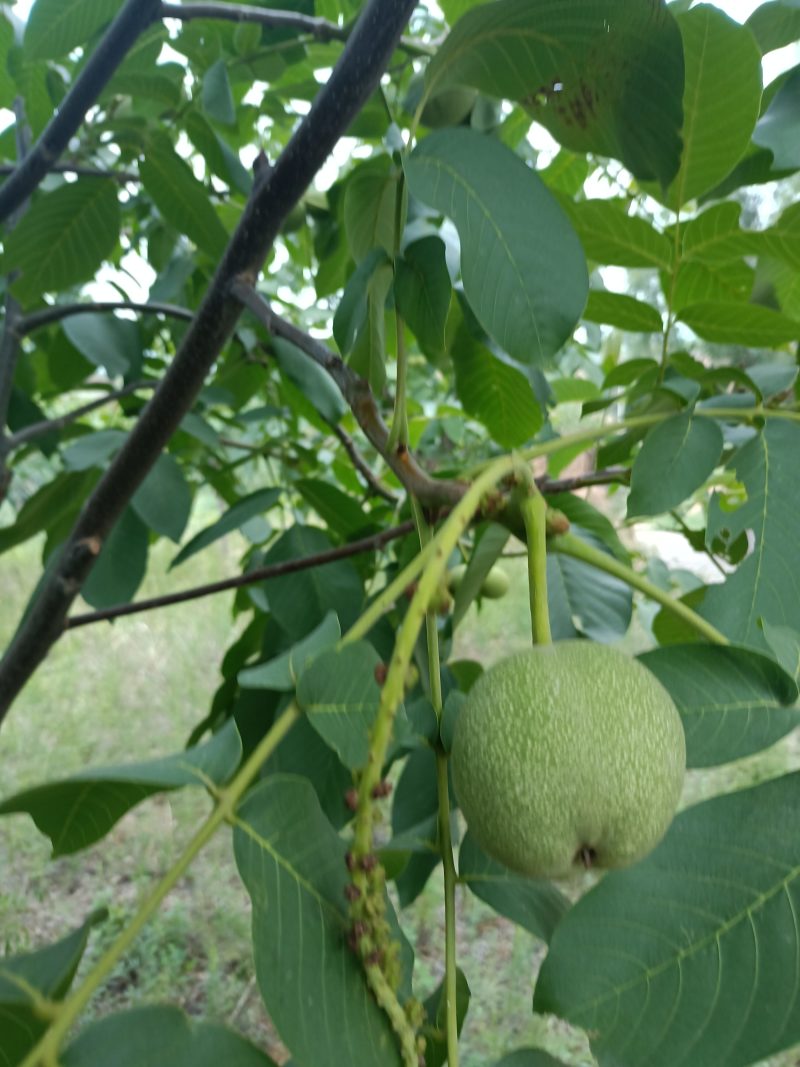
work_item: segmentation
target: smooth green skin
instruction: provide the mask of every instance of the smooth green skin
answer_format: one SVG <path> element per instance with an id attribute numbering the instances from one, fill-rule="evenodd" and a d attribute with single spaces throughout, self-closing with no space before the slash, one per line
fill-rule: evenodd
<path id="1" fill-rule="evenodd" d="M 667 691 L 644 666 L 613 648 L 585 641 L 565 641 L 516 654 L 490 668 L 474 685 L 456 722 L 452 753 L 452 771 L 456 794 L 470 830 L 487 853 L 512 869 L 535 878 L 564 878 L 588 866 L 610 868 L 631 865 L 652 850 L 666 832 L 679 801 L 685 772 L 685 739 L 680 716 Z"/>
<path id="2" fill-rule="evenodd" d="M 499 599 L 506 595 L 510 587 L 510 580 L 508 574 L 500 566 L 493 566 L 488 573 L 482 584 L 478 596 L 490 599 Z M 453 593 L 459 588 L 467 569 L 466 564 L 458 564 L 447 573 L 447 586 Z"/>

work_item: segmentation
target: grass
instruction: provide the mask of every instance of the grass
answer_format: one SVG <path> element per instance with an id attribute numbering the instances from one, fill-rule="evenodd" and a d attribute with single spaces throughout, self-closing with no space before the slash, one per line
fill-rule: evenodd
<path id="1" fill-rule="evenodd" d="M 204 714 L 217 683 L 220 659 L 232 636 L 231 593 L 66 634 L 28 685 L 0 732 L 0 795 L 89 766 L 163 755 L 181 749 L 192 726 Z M 208 801 L 200 791 L 188 790 L 151 799 L 126 816 L 102 842 L 76 856 L 49 861 L 49 846 L 24 815 L 0 819 L 0 952 L 24 951 L 64 935 L 97 906 L 107 906 L 110 916 L 93 937 L 84 967 L 112 940 L 143 893 L 170 864 L 207 809 Z M 252 977 L 249 903 L 234 867 L 227 834 L 219 833 L 91 1005 L 86 1020 L 129 1005 L 167 1000 L 195 1015 L 234 1025 L 282 1063 L 287 1056 L 265 1013 Z M 462 1036 L 461 1067 L 485 1067 L 514 1047 L 543 1046 L 571 1067 L 592 1065 L 585 1036 L 557 1021 L 531 1015 L 531 987 L 544 946 L 467 893 L 460 890 L 457 911 L 459 961 L 471 986 L 472 1000 Z M 453 657 L 474 656 L 489 663 L 529 643 L 528 599 L 523 561 L 509 561 L 513 589 L 503 601 L 484 603 L 479 616 L 473 608 L 459 633 Z M 404 915 L 404 924 L 416 949 L 418 993 L 425 998 L 441 981 L 444 937 L 441 879 L 436 873 L 417 902 Z M 796 747 L 791 739 L 756 757 L 717 771 L 691 775 L 686 798 L 692 801 L 782 773 L 797 764 Z M 236 570 L 237 545 L 223 541 L 172 574 L 166 572 L 170 551 L 159 546 L 141 597 L 210 580 Z M 38 573 L 38 546 L 28 544 L 3 557 L 0 573 L 0 646 L 4 645 Z M 775 1066 L 795 1061 L 786 1056 L 768 1061 Z M 641 644 L 642 634 L 633 631 L 632 646 Z"/>

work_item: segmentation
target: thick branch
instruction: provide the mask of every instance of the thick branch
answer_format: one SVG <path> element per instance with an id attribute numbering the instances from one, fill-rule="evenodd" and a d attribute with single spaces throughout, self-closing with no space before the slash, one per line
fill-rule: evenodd
<path id="1" fill-rule="evenodd" d="M 65 630 L 102 621 L 111 621 L 116 618 L 189 601 L 229 590 L 243 587 L 284 575 L 322 566 L 326 564 L 382 548 L 385 544 L 402 537 L 413 531 L 414 523 L 410 520 L 397 526 L 389 528 L 377 534 L 318 554 L 266 566 L 236 576 L 175 593 L 88 613 L 73 616 L 66 621 Z"/>
<path id="2" fill-rule="evenodd" d="M 6 433 L 7 422 L 16 368 L 21 351 L 22 336 L 19 328 L 22 312 L 20 305 L 12 294 L 11 286 L 18 272 L 13 272 L 6 277 L 6 291 L 4 303 L 4 320 L 2 334 L 0 338 L 0 503 L 5 497 L 12 478 L 11 470 L 5 465 L 12 446 Z M 14 102 L 15 120 L 15 141 L 18 160 L 23 163 L 28 153 L 30 134 L 22 98 L 18 97 Z M 23 198 L 9 217 L 7 227 L 11 231 L 27 208 L 27 199 Z"/>
<path id="3" fill-rule="evenodd" d="M 127 0 L 109 28 L 29 154 L 0 188 L 0 220 L 7 218 L 34 190 L 67 147 L 70 140 L 140 33 L 158 17 L 160 5 L 158 0 Z"/>
<path id="4" fill-rule="evenodd" d="M 131 310 L 143 313 L 163 315 L 191 322 L 195 315 L 191 310 L 167 303 L 145 303 L 126 301 L 109 301 L 107 302 L 88 302 L 65 305 L 54 305 L 22 317 L 18 327 L 20 334 L 26 335 L 37 329 L 78 314 L 112 312 L 118 310 Z"/>
<path id="5" fill-rule="evenodd" d="M 155 395 L 87 501 L 53 570 L 41 586 L 0 665 L 0 721 L 21 689 L 62 632 L 67 611 L 90 572 L 108 534 L 189 409 L 241 314 L 241 302 L 229 293 L 232 280 L 240 276 L 254 281 L 284 220 L 377 85 L 412 9 L 415 0 L 369 0 L 331 75 L 274 166 L 257 184 L 201 305 Z M 144 5 L 142 0 L 129 1 L 122 12 Z"/>
<path id="6" fill-rule="evenodd" d="M 48 173 L 67 173 L 82 177 L 89 177 L 109 179 L 124 184 L 128 182 L 136 182 L 140 180 L 138 173 L 122 170 L 111 170 L 66 162 L 53 164 L 48 169 Z M 14 175 L 18 168 L 15 164 L 0 164 L 0 176 Z"/>
<path id="7" fill-rule="evenodd" d="M 460 500 L 467 487 L 464 483 L 453 480 L 437 480 L 431 477 L 421 468 L 408 449 L 403 444 L 393 451 L 389 447 L 389 431 L 380 414 L 376 400 L 367 383 L 324 345 L 297 327 L 278 316 L 264 298 L 248 283 L 237 279 L 230 289 L 254 315 L 270 333 L 289 341 L 311 358 L 328 373 L 338 386 L 365 435 L 408 492 L 416 497 L 424 507 L 451 506 Z"/>
<path id="8" fill-rule="evenodd" d="M 58 417 L 29 424 L 8 438 L 9 451 L 18 448 L 32 440 L 63 428 L 87 414 L 115 400 L 121 399 L 143 389 L 151 389 L 156 387 L 158 382 L 142 380 L 130 384 L 118 390 L 106 393 L 102 396 Z"/>

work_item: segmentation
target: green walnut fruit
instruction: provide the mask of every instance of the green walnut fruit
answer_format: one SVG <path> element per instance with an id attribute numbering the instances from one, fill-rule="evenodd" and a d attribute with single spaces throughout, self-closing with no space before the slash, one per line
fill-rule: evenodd
<path id="1" fill-rule="evenodd" d="M 499 566 L 495 565 L 490 570 L 484 580 L 477 595 L 490 599 L 499 599 L 506 595 L 510 587 L 510 580 L 507 573 Z M 447 584 L 450 591 L 455 592 L 461 584 L 466 573 L 467 568 L 466 564 L 459 564 L 447 572 Z"/>
<path id="2" fill-rule="evenodd" d="M 639 860 L 654 848 L 669 827 L 680 796 L 685 770 L 685 740 L 680 716 L 667 691 L 644 666 L 615 649 L 585 641 L 565 641 L 515 654 L 486 671 L 472 687 L 456 723 L 452 752 L 452 770 L 456 794 L 471 832 L 486 852 L 510 868 L 534 878 L 562 878 L 589 866 L 605 868 L 623 867 Z"/>

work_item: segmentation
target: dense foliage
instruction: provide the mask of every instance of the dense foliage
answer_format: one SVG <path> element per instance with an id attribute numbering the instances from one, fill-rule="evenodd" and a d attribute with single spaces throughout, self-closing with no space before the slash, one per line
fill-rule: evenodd
<path id="1" fill-rule="evenodd" d="M 209 791 L 212 813 L 106 953 L 76 984 L 72 980 L 99 915 L 36 952 L 0 959 L 0 1063 L 73 1067 L 271 1063 L 240 1035 L 161 1005 L 118 1013 L 69 1035 L 82 1010 L 205 843 L 228 823 L 239 872 L 252 900 L 254 970 L 266 1008 L 298 1067 L 458 1064 L 457 1034 L 470 1003 L 454 940 L 454 894 L 469 891 L 549 944 L 532 1005 L 586 1029 L 599 1065 L 745 1066 L 800 1042 L 798 774 L 685 809 L 649 858 L 599 879 L 582 895 L 516 875 L 485 854 L 459 821 L 447 766 L 455 721 L 480 664 L 452 659 L 453 635 L 513 536 L 529 542 L 535 597 L 546 562 L 552 637 L 617 642 L 635 622 L 649 644 L 640 661 L 665 685 L 682 714 L 690 769 L 722 764 L 767 748 L 797 726 L 800 629 L 798 344 L 800 328 L 800 66 L 763 85 L 762 57 L 800 40 L 797 0 L 766 2 L 741 26 L 711 4 L 633 0 L 438 0 L 288 0 L 287 8 L 126 0 L 36 0 L 25 23 L 0 4 L 0 102 L 15 112 L 0 135 L 3 317 L 0 345 L 0 552 L 39 537 L 42 578 L 0 666 L 0 720 L 65 627 L 113 619 L 134 600 L 157 540 L 173 542 L 175 568 L 233 530 L 245 538 L 230 647 L 221 651 L 221 683 L 184 750 L 151 762 L 100 768 L 1 799 L 0 814 L 28 813 L 62 856 L 99 841 L 130 808 L 156 793 L 195 785 Z M 443 863 L 447 973 L 427 1005 L 414 999 L 414 961 L 401 916 Z M 619 528 L 658 521 L 709 562 L 713 580 L 635 556 Z M 542 1050 L 520 1049 L 501 1061 L 508 1067 L 554 1063 Z M 578 490 L 607 485 L 614 524 Z M 213 499 L 216 519 L 192 520 L 193 505 Z M 445 571 L 466 563 L 450 598 Z"/>

